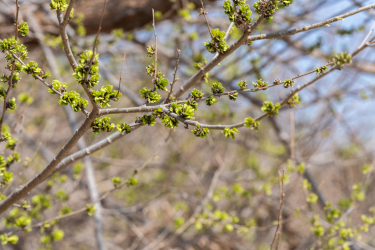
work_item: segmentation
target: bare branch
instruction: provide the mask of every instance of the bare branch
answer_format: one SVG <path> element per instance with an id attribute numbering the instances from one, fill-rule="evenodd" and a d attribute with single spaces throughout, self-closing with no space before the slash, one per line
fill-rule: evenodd
<path id="1" fill-rule="evenodd" d="M 1 201 L 0 206 L 0 214 L 4 213 L 7 209 L 11 207 L 15 202 L 29 194 L 29 192 L 41 183 L 48 178 L 55 168 L 64 158 L 88 129 L 90 128 L 92 123 L 97 117 L 97 116 L 93 111 L 82 125 L 74 134 L 70 139 L 63 147 L 51 163 L 41 172 L 35 177 L 26 184 L 11 194 L 5 199 Z"/>
<path id="2" fill-rule="evenodd" d="M 180 53 L 181 52 L 178 48 L 177 50 L 177 54 L 178 53 L 176 61 L 176 66 L 175 71 L 173 75 L 174 75 L 173 80 L 171 84 L 171 88 L 165 101 L 165 103 L 169 103 L 173 92 L 173 87 L 177 80 L 176 75 L 177 75 L 177 71 L 179 67 L 179 63 Z"/>
<path id="3" fill-rule="evenodd" d="M 70 47 L 70 45 L 68 35 L 66 31 L 66 26 L 67 25 L 63 26 L 64 19 L 63 21 L 63 16 L 61 11 L 57 10 L 56 13 L 60 28 L 60 36 L 61 36 L 64 48 L 64 51 L 71 66 L 74 71 L 78 64 L 75 59 Z M 72 7 L 75 1 L 72 0 L 71 3 Z"/>
<path id="4" fill-rule="evenodd" d="M 314 29 L 325 26 L 328 24 L 342 20 L 345 18 L 356 14 L 370 9 L 375 8 L 375 4 L 371 4 L 345 14 L 337 16 L 333 18 L 328 19 L 324 21 L 309 25 L 295 29 L 279 32 L 267 34 L 263 34 L 250 36 L 248 37 L 247 42 L 259 40 L 270 39 L 275 39 L 296 34 Z"/>
<path id="5" fill-rule="evenodd" d="M 277 237 L 281 238 L 282 217 L 282 211 L 283 203 L 285 195 L 284 190 L 284 179 L 285 169 L 282 170 L 282 176 L 279 172 L 279 178 L 280 198 L 280 206 L 279 211 L 278 222 L 274 237 L 271 246 L 271 250 L 273 249 L 273 246 Z M 280 232 L 279 230 L 280 228 Z"/>
<path id="6" fill-rule="evenodd" d="M 152 24 L 154 32 L 155 42 L 155 51 L 154 58 L 155 56 L 154 71 L 153 84 L 155 84 L 158 72 L 157 71 L 157 66 L 158 62 L 157 55 L 157 37 L 155 23 L 154 9 L 152 9 L 153 22 Z M 156 86 L 154 86 L 154 91 L 156 88 Z"/>

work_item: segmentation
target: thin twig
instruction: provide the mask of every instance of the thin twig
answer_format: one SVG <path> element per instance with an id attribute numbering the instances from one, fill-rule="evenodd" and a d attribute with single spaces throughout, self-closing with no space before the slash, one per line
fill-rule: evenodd
<path id="1" fill-rule="evenodd" d="M 15 60 L 13 60 L 12 65 L 12 69 L 10 77 L 8 83 L 8 89 L 6 90 L 6 94 L 4 97 L 3 105 L 3 109 L 1 118 L 0 123 L 0 141 L 3 141 L 4 139 L 2 133 L 2 129 L 5 113 L 7 109 L 7 98 L 10 92 L 10 90 L 13 85 L 13 79 L 15 68 Z M 15 32 L 15 36 L 16 44 L 18 41 L 18 25 L 19 9 L 20 7 L 18 3 L 18 0 L 16 0 L 16 20 L 15 27 L 16 25 Z"/>
<path id="2" fill-rule="evenodd" d="M 117 211 L 109 211 L 105 213 L 107 213 L 116 217 L 125 222 L 139 239 L 144 245 L 148 245 L 150 243 L 144 235 L 136 225 L 130 220 L 125 216 L 119 212 Z"/>
<path id="3" fill-rule="evenodd" d="M 293 108 L 290 112 L 290 118 L 291 130 L 290 137 L 290 156 L 292 161 L 294 162 L 295 160 L 294 150 L 295 144 L 295 137 L 294 133 L 295 127 L 294 116 L 294 112 Z"/>
<path id="4" fill-rule="evenodd" d="M 19 11 L 19 9 L 20 7 L 18 3 L 18 0 L 16 0 L 16 10 L 17 8 L 16 13 L 16 31 L 15 29 L 16 34 L 15 34 L 16 36 L 15 38 L 17 42 L 18 40 L 18 27 L 19 29 L 18 25 Z"/>
<path id="5" fill-rule="evenodd" d="M 120 94 L 121 83 L 122 75 L 123 67 L 126 56 L 126 55 L 125 53 L 122 61 L 122 64 L 120 74 L 119 83 L 118 92 L 116 96 L 117 99 L 119 92 Z"/>
<path id="6" fill-rule="evenodd" d="M 176 83 L 178 79 L 176 77 L 179 66 L 179 62 L 180 54 L 181 51 L 178 49 L 177 48 L 177 53 L 178 53 L 176 61 L 176 66 L 175 71 L 173 75 L 174 75 L 173 80 L 171 83 L 171 88 L 166 99 L 165 103 L 169 103 L 173 92 L 173 87 L 175 83 Z"/>
<path id="7" fill-rule="evenodd" d="M 21 118 L 22 117 L 25 110 L 28 104 L 27 101 L 23 104 L 23 105 L 20 110 L 21 110 L 19 115 L 11 131 L 11 134 L 13 134 Z M 35 82 L 33 87 L 29 95 L 29 96 L 33 96 L 34 93 L 36 88 L 37 82 Z"/>
<path id="8" fill-rule="evenodd" d="M 62 41 L 64 49 L 64 51 L 71 66 L 74 71 L 78 65 L 71 50 L 68 35 L 66 29 L 67 21 L 65 24 L 64 20 L 63 15 L 61 11 L 57 10 L 56 13 L 59 25 L 60 30 L 60 34 Z M 69 5 L 67 9 L 72 8 L 73 4 L 74 4 L 75 0 L 72 0 Z M 70 11 L 69 14 L 70 16 Z"/>
<path id="9" fill-rule="evenodd" d="M 370 30 L 362 42 L 358 48 L 360 48 L 364 46 L 369 38 L 373 32 L 375 28 L 375 20 L 374 23 L 371 28 Z"/>
<path id="10" fill-rule="evenodd" d="M 278 220 L 278 224 L 276 230 L 271 246 L 271 250 L 273 249 L 273 246 L 277 237 L 281 237 L 281 231 L 282 215 L 282 211 L 283 201 L 285 196 L 284 189 L 284 179 L 285 169 L 282 170 L 282 176 L 279 172 L 279 180 L 280 178 L 279 185 L 281 191 L 280 194 L 280 204 Z"/>
<path id="11" fill-rule="evenodd" d="M 99 109 L 97 104 L 95 103 L 94 98 L 87 85 L 88 77 L 90 75 L 91 71 L 92 63 L 93 63 L 96 51 L 98 38 L 102 27 L 102 22 L 106 6 L 108 0 L 105 0 L 103 7 L 101 16 L 97 33 L 93 44 L 92 54 L 88 67 L 89 65 L 87 72 L 88 72 L 86 76 L 82 85 L 85 91 L 88 96 L 93 107 L 94 111 L 98 112 Z"/>
<path id="12" fill-rule="evenodd" d="M 213 41 L 215 41 L 214 38 L 213 33 L 212 35 L 211 29 L 209 25 L 209 23 L 206 15 L 208 14 L 205 12 L 204 5 L 202 0 L 200 0 L 201 2 L 202 8 L 202 12 L 199 14 L 202 14 L 204 17 L 205 18 L 208 30 Z"/>
<path id="13" fill-rule="evenodd" d="M 157 68 L 158 60 L 157 56 L 158 56 L 157 50 L 158 52 L 157 45 L 157 37 L 155 23 L 154 9 L 152 9 L 153 22 L 152 24 L 154 32 L 155 42 L 155 51 L 154 56 L 155 60 L 154 67 L 154 75 L 153 79 L 154 89 L 155 91 L 156 87 L 155 84 L 157 76 Z"/>
<path id="14" fill-rule="evenodd" d="M 324 21 L 305 26 L 298 28 L 285 31 L 267 34 L 263 34 L 250 36 L 248 37 L 247 42 L 258 40 L 282 38 L 282 37 L 287 36 L 293 35 L 298 33 L 307 31 L 321 27 L 322 27 L 328 24 L 339 21 L 345 18 L 359 13 L 370 9 L 375 8 L 375 4 L 371 4 L 360 8 L 356 10 L 331 18 Z"/>

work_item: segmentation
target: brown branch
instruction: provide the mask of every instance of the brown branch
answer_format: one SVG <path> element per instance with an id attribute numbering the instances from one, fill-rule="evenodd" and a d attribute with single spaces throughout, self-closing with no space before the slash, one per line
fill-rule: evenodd
<path id="1" fill-rule="evenodd" d="M 7 110 L 7 98 L 10 92 L 10 90 L 13 85 L 13 79 L 15 68 L 15 60 L 13 60 L 12 65 L 12 69 L 9 81 L 8 82 L 8 88 L 4 97 L 3 108 L 2 114 L 0 122 L 0 141 L 3 141 L 4 139 L 2 132 L 3 123 L 6 110 Z M 18 25 L 19 11 L 20 7 L 18 3 L 18 0 L 16 0 L 16 20 L 15 27 L 16 25 L 15 32 L 15 38 L 17 44 L 18 38 Z"/>
<path id="2" fill-rule="evenodd" d="M 155 84 L 157 76 L 157 66 L 158 62 L 157 55 L 157 36 L 156 31 L 155 24 L 154 9 L 152 9 L 153 22 L 152 24 L 154 32 L 155 42 L 155 51 L 154 55 L 155 59 L 154 68 L 154 76 L 153 78 L 154 90 L 156 89 L 156 85 Z"/>
<path id="3" fill-rule="evenodd" d="M 92 53 L 93 51 L 92 56 L 89 62 L 89 66 L 87 75 L 85 77 L 83 84 L 82 83 L 83 88 L 88 96 L 93 107 L 93 111 L 98 112 L 99 112 L 99 109 L 97 104 L 95 103 L 94 98 L 92 94 L 87 85 L 88 77 L 90 75 L 91 71 L 92 64 L 95 56 L 97 44 L 97 42 L 101 29 L 104 14 L 106 6 L 108 0 L 105 0 L 103 6 L 102 12 L 98 29 L 97 34 L 94 41 L 93 46 Z"/>
<path id="4" fill-rule="evenodd" d="M 71 0 L 69 3 L 69 5 L 66 11 L 62 24 L 63 29 L 65 30 L 66 27 L 69 21 L 71 12 L 73 8 L 73 6 L 75 2 L 75 0 Z"/>
<path id="5" fill-rule="evenodd" d="M 117 99 L 119 92 L 120 94 L 121 83 L 122 75 L 123 67 L 126 56 L 126 54 L 124 54 L 124 55 L 121 68 L 119 80 L 119 84 L 118 93 L 117 93 L 116 97 Z"/>
<path id="6" fill-rule="evenodd" d="M 63 25 L 64 21 L 62 12 L 58 10 L 56 12 L 60 30 L 60 36 L 61 36 L 64 49 L 64 51 L 71 66 L 74 71 L 77 66 L 78 66 L 78 63 L 77 63 L 71 50 L 69 40 L 68 35 L 66 31 L 66 24 L 65 26 Z M 73 6 L 74 1 L 72 0 L 71 3 Z"/>
<path id="7" fill-rule="evenodd" d="M 291 110 L 290 113 L 290 122 L 291 126 L 290 139 L 290 157 L 293 162 L 295 161 L 295 155 L 294 151 L 295 147 L 295 129 L 294 110 Z"/>
<path id="8" fill-rule="evenodd" d="M 22 117 L 25 110 L 28 104 L 27 101 L 26 101 L 23 105 L 20 110 L 20 113 L 11 131 L 11 134 L 13 134 L 21 118 Z M 36 81 L 30 93 L 30 96 L 32 96 L 35 91 L 37 83 Z"/>
<path id="9" fill-rule="evenodd" d="M 264 17 L 261 16 L 250 28 L 246 30 L 239 40 L 238 40 L 233 44 L 229 47 L 229 49 L 215 58 L 202 68 L 193 76 L 185 83 L 181 86 L 179 88 L 174 95 L 177 99 L 180 97 L 187 91 L 195 85 L 199 83 L 207 72 L 211 71 L 211 70 L 227 57 L 230 55 L 241 46 L 245 44 L 246 44 L 247 38 L 251 33 L 255 31 L 264 20 Z"/>
<path id="10" fill-rule="evenodd" d="M 211 37 L 213 41 L 215 41 L 214 38 L 213 33 L 212 35 L 211 29 L 209 25 L 209 23 L 207 17 L 207 13 L 205 12 L 204 5 L 202 0 L 200 0 L 201 2 L 202 8 L 202 12 L 199 14 L 203 15 L 206 21 L 207 27 Z"/>
<path id="11" fill-rule="evenodd" d="M 18 25 L 19 11 L 20 7 L 18 3 L 18 0 L 16 0 L 16 28 L 15 33 L 16 31 L 15 38 L 17 42 L 18 40 L 18 27 L 19 29 Z"/>
<path id="12" fill-rule="evenodd" d="M 171 83 L 171 88 L 166 99 L 165 103 L 169 103 L 172 96 L 174 84 L 176 83 L 178 79 L 176 77 L 179 66 L 179 62 L 180 54 L 181 51 L 178 49 L 177 48 L 177 53 L 178 53 L 176 61 L 176 66 L 175 71 L 173 75 L 174 75 L 173 80 Z"/>
<path id="13" fill-rule="evenodd" d="M 0 206 L 0 214 L 4 213 L 7 209 L 11 207 L 15 202 L 29 194 L 31 190 L 32 190 L 49 177 L 55 168 L 64 158 L 88 129 L 90 129 L 92 123 L 97 117 L 97 113 L 91 112 L 89 116 L 78 130 L 74 134 L 70 139 L 63 147 L 57 155 L 49 164 L 43 171 L 38 174 L 31 180 L 28 183 L 16 190 L 5 199 L 1 201 Z"/>
<path id="14" fill-rule="evenodd" d="M 277 237 L 281 238 L 282 214 L 282 208 L 285 195 L 284 190 L 284 179 L 285 169 L 282 170 L 282 176 L 279 172 L 279 184 L 280 192 L 279 196 L 280 200 L 280 204 L 278 220 L 278 224 L 276 230 L 271 246 L 271 250 L 273 249 L 273 246 Z"/>
<path id="15" fill-rule="evenodd" d="M 324 21 L 313 24 L 298 28 L 285 31 L 267 34 L 263 34 L 251 36 L 248 37 L 247 42 L 258 40 L 270 39 L 274 39 L 281 38 L 285 36 L 288 36 L 307 31 L 321 27 L 322 27 L 328 24 L 339 21 L 345 18 L 359 13 L 370 9 L 375 8 L 375 4 L 371 4 L 350 12 L 328 19 Z"/>

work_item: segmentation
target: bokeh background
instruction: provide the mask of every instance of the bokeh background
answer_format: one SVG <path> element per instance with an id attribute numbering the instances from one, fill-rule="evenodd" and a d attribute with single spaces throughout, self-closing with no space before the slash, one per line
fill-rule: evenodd
<path id="1" fill-rule="evenodd" d="M 282 234 L 278 249 L 342 249 L 340 233 L 330 235 L 327 230 L 342 220 L 347 228 L 354 230 L 363 226 L 362 215 L 375 216 L 371 212 L 375 195 L 372 171 L 363 173 L 363 168 L 373 169 L 374 165 L 374 75 L 375 71 L 374 48 L 367 48 L 353 59 L 353 63 L 327 76 L 300 92 L 301 105 L 294 108 L 283 108 L 278 116 L 261 121 L 259 131 L 241 128 L 235 140 L 225 138 L 221 132 L 212 130 L 206 139 L 197 138 L 182 125 L 172 131 L 159 122 L 153 127 L 143 127 L 82 161 L 66 169 L 33 191 L 26 200 L 32 203 L 33 197 L 41 195 L 50 202 L 50 206 L 42 209 L 38 217 L 32 218 L 32 224 L 51 219 L 70 210 L 77 211 L 93 201 L 89 178 L 94 181 L 98 195 L 104 194 L 113 187 L 111 178 L 118 176 L 125 180 L 133 177 L 140 181 L 137 185 L 116 190 L 101 201 L 98 217 L 81 213 L 57 222 L 42 232 L 38 226 L 27 234 L 19 231 L 20 242 L 16 245 L 4 245 L 3 249 L 144 249 L 269 249 L 275 233 L 279 214 L 279 174 L 285 168 L 285 195 L 282 214 Z M 200 1 L 180 0 L 109 0 L 104 17 L 99 46 L 101 85 L 111 84 L 118 87 L 122 58 L 126 54 L 122 75 L 121 90 L 124 96 L 111 107 L 128 107 L 139 106 L 145 103 L 137 91 L 145 86 L 151 87 L 151 80 L 145 69 L 154 59 L 146 56 L 146 47 L 154 44 L 152 25 L 152 7 L 155 11 L 159 67 L 171 82 L 176 65 L 177 49 L 181 50 L 178 87 L 197 72 L 193 64 L 214 56 L 206 51 L 203 44 L 209 37 L 205 20 L 199 15 Z M 237 83 L 244 80 L 250 85 L 260 78 L 271 84 L 276 79 L 284 80 L 320 67 L 341 51 L 353 52 L 361 43 L 374 23 L 375 11 L 367 11 L 318 29 L 279 39 L 255 41 L 251 46 L 243 46 L 211 71 L 207 82 L 203 81 L 195 87 L 208 93 L 213 82 L 219 81 L 229 90 L 238 88 Z M 18 109 L 6 116 L 6 123 L 15 130 L 19 138 L 16 151 L 20 153 L 22 161 L 12 167 L 15 181 L 0 192 L 7 194 L 42 170 L 72 135 L 72 123 L 67 118 L 69 114 L 41 84 L 30 77 L 24 77 L 12 93 L 16 97 L 23 93 L 30 95 L 29 101 L 18 100 Z M 29 57 L 52 74 L 52 78 L 67 82 L 70 90 L 83 91 L 74 81 L 70 66 L 63 51 L 55 12 L 49 9 L 49 1 L 38 0 L 34 1 L 21 1 L 21 20 L 28 22 L 31 30 L 29 35 L 21 40 L 30 50 Z M 278 10 L 273 19 L 262 24 L 255 34 L 276 32 L 300 27 L 328 19 L 375 2 L 371 0 L 295 0 L 292 6 Z M 265 100 L 280 101 L 291 91 L 280 86 L 260 92 L 240 94 L 236 103 L 223 96 L 216 105 L 209 107 L 201 103 L 195 115 L 197 121 L 212 124 L 233 124 L 262 114 L 260 108 Z M 73 53 L 91 48 L 97 31 L 103 0 L 86 1 L 76 0 L 75 17 L 67 29 Z M 1 0 L 0 5 L 0 39 L 14 35 L 15 2 L 9 0 Z M 227 29 L 230 23 L 224 13 L 221 1 L 204 1 L 211 28 Z M 360 238 L 352 237 L 344 238 L 352 249 L 375 249 L 374 230 L 370 227 L 368 232 L 359 231 Z M 64 240 L 41 243 L 43 236 L 51 235 L 54 227 L 64 231 Z M 84 136 L 85 144 L 90 145 L 106 137 L 110 133 L 97 135 L 90 131 Z M 114 122 L 132 122 L 137 118 L 135 114 L 111 116 Z M 241 36 L 241 30 L 233 27 L 227 40 L 230 45 Z M 325 229 L 325 234 L 318 238 L 312 230 L 317 219 Z M 327 201 L 340 215 L 330 222 L 327 218 Z M 305 83 L 314 78 L 314 74 L 296 80 L 295 87 Z M 320 196 L 316 203 L 305 202 L 312 192 Z M 74 114 L 77 124 L 85 119 L 81 113 Z M 302 162 L 306 168 L 304 173 L 296 172 Z M 0 231 L 7 232 L 12 230 L 3 224 Z M 5 68 L 6 60 L 0 60 L 0 69 Z M 328 241 L 334 238 L 334 246 L 328 246 Z M 313 185 L 311 189 L 306 189 L 306 181 Z"/>

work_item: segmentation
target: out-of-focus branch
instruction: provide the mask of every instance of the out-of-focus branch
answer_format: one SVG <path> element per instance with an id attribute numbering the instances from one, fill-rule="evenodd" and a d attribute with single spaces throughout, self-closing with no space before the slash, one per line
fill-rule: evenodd
<path id="1" fill-rule="evenodd" d="M 4 213 L 7 209 L 11 207 L 15 202 L 29 194 L 31 190 L 32 190 L 49 177 L 56 167 L 76 144 L 86 131 L 90 128 L 92 123 L 97 117 L 97 116 L 93 111 L 80 127 L 63 147 L 54 159 L 43 171 L 38 174 L 26 184 L 17 190 L 16 190 L 5 199 L 1 201 L 0 206 L 0 214 Z"/>
<path id="2" fill-rule="evenodd" d="M 356 14 L 370 9 L 375 8 L 375 4 L 371 4 L 358 9 L 336 17 L 320 22 L 295 29 L 279 32 L 267 34 L 263 34 L 250 36 L 248 37 L 247 42 L 258 40 L 269 39 L 275 39 L 296 34 L 314 29 L 325 26 L 328 24 L 342 20 L 347 17 L 352 16 Z"/>

